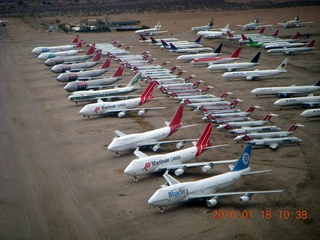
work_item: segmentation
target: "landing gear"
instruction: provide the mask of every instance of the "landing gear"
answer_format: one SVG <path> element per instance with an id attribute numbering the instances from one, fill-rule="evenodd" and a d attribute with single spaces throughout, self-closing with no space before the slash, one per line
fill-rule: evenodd
<path id="1" fill-rule="evenodd" d="M 134 178 L 134 182 L 138 182 L 138 179 L 135 175 Z"/>
<path id="2" fill-rule="evenodd" d="M 164 213 L 164 209 L 161 207 L 159 207 L 160 213 Z"/>
<path id="3" fill-rule="evenodd" d="M 116 157 L 120 157 L 120 156 L 119 152 L 116 152 Z"/>

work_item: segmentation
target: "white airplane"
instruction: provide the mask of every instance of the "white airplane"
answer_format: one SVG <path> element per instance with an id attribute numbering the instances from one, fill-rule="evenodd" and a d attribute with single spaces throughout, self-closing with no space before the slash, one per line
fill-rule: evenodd
<path id="1" fill-rule="evenodd" d="M 82 81 L 76 80 L 77 81 L 68 82 L 68 83 L 64 88 L 67 92 L 71 92 L 83 90 L 97 89 L 101 89 L 106 87 L 122 79 L 123 78 L 124 64 L 120 64 L 120 65 L 113 75 L 110 77 L 101 78 L 95 79 L 91 79 L 86 81 Z"/>
<path id="2" fill-rule="evenodd" d="M 211 53 L 209 53 L 189 54 L 181 55 L 176 58 L 179 61 L 190 61 L 197 58 L 209 58 L 216 57 L 220 55 L 223 43 L 220 43 L 218 47 Z"/>
<path id="3" fill-rule="evenodd" d="M 196 54 L 202 52 L 209 52 L 213 51 L 213 48 L 209 47 L 200 47 L 190 48 L 182 46 L 177 47 L 172 43 L 170 43 L 171 49 L 169 50 L 170 52 L 181 53 L 192 53 Z"/>
<path id="4" fill-rule="evenodd" d="M 234 34 L 229 31 L 227 31 L 227 39 L 232 40 L 237 40 L 242 39 L 242 35 L 240 34 Z M 258 33 L 252 34 L 246 34 L 247 37 L 263 37 L 264 35 L 265 28 L 264 27 L 260 29 Z"/>
<path id="5" fill-rule="evenodd" d="M 286 28 L 292 28 L 301 26 L 309 23 L 313 23 L 315 21 L 307 21 L 309 22 L 303 21 L 305 22 L 299 21 L 299 14 L 297 14 L 297 17 L 296 15 L 295 19 L 288 21 L 283 22 L 285 23 L 277 23 L 277 24 L 281 25 Z"/>
<path id="6" fill-rule="evenodd" d="M 257 96 L 262 95 L 276 95 L 281 98 L 285 97 L 289 97 L 293 95 L 304 94 L 309 94 L 320 90 L 320 80 L 319 80 L 314 84 L 316 85 L 312 85 L 298 86 L 294 85 L 283 87 L 271 87 L 257 88 L 252 90 L 251 93 Z"/>
<path id="7" fill-rule="evenodd" d="M 172 143 L 177 143 L 176 148 L 180 149 L 184 147 L 185 142 L 196 140 L 194 139 L 174 140 L 162 141 L 170 136 L 178 130 L 185 128 L 190 127 L 197 125 L 198 124 L 183 126 L 182 125 L 181 121 L 183 113 L 183 106 L 180 106 L 173 117 L 170 122 L 165 122 L 166 126 L 164 127 L 145 132 L 142 133 L 126 134 L 118 130 L 115 131 L 116 135 L 117 135 L 108 146 L 107 148 L 109 151 L 116 152 L 116 155 L 120 157 L 119 152 L 134 149 L 138 147 L 147 147 L 152 148 L 153 151 L 158 151 L 161 147 L 161 145 Z"/>
<path id="8" fill-rule="evenodd" d="M 217 125 L 217 129 L 223 129 L 230 130 L 236 128 L 249 127 L 262 126 L 270 122 L 268 121 L 274 116 L 278 116 L 278 115 L 270 113 L 267 114 L 267 115 L 262 118 L 262 120 L 249 121 L 237 122 L 230 122 L 222 124 L 221 123 L 218 127 Z"/>
<path id="9" fill-rule="evenodd" d="M 97 99 L 104 100 L 109 99 L 116 96 L 122 95 L 138 90 L 140 87 L 139 82 L 141 77 L 141 73 L 137 73 L 125 87 L 116 87 L 112 89 L 95 90 L 91 90 L 79 91 L 74 92 L 68 97 L 69 101 L 75 102 L 92 101 L 99 100 Z"/>
<path id="10" fill-rule="evenodd" d="M 206 114 L 212 112 L 217 112 L 222 111 L 220 112 L 227 111 L 225 112 L 230 111 L 236 110 L 238 111 L 235 107 L 239 102 L 243 102 L 242 101 L 241 99 L 235 99 L 230 103 L 226 101 L 222 101 L 218 103 L 223 103 L 221 104 L 215 105 L 203 107 L 203 106 L 198 107 L 193 111 L 197 112 L 201 112 L 204 114 Z"/>
<path id="11" fill-rule="evenodd" d="M 244 25 L 236 25 L 242 27 L 244 31 L 245 30 L 257 30 L 263 27 L 269 27 L 273 25 L 258 25 L 259 20 L 258 19 L 257 17 L 253 22 L 248 23 Z"/>
<path id="12" fill-rule="evenodd" d="M 69 64 L 73 63 L 82 62 L 87 60 L 93 56 L 94 56 L 94 52 L 96 48 L 95 49 L 95 44 L 92 44 L 84 55 L 66 56 L 60 56 L 53 58 L 49 58 L 43 63 L 47 66 L 53 66 L 59 64 Z M 97 54 L 99 51 L 98 49 L 98 51 Z"/>
<path id="13" fill-rule="evenodd" d="M 281 130 L 281 128 L 277 126 L 272 125 L 264 126 L 248 127 L 244 127 L 235 129 L 228 123 L 226 123 L 225 128 L 225 129 L 229 129 L 226 131 L 233 134 L 244 135 L 244 134 L 259 133 L 263 133 L 276 132 Z"/>
<path id="14" fill-rule="evenodd" d="M 247 80 L 257 80 L 261 78 L 274 76 L 277 75 L 287 72 L 286 69 L 286 67 L 288 63 L 288 59 L 286 58 L 278 67 L 272 70 L 261 70 L 257 69 L 252 71 L 245 71 L 231 72 L 227 72 L 222 75 L 223 78 L 230 80 L 236 78 L 244 78 Z"/>
<path id="15" fill-rule="evenodd" d="M 260 57 L 261 53 L 262 52 L 258 52 L 249 62 L 241 62 L 229 63 L 213 64 L 209 65 L 207 69 L 212 71 L 221 70 L 227 70 L 228 72 L 233 71 L 239 69 L 247 68 L 258 65 L 258 61 Z"/>
<path id="16" fill-rule="evenodd" d="M 229 27 L 229 25 L 228 23 L 225 27 L 225 28 L 220 29 L 220 31 L 199 31 L 198 30 L 197 35 L 204 36 L 205 38 L 212 39 L 219 38 L 223 35 L 227 33 L 227 31 L 228 31 L 232 32 L 231 31 Z"/>
<path id="17" fill-rule="evenodd" d="M 204 81 L 199 80 L 193 83 L 189 82 L 188 83 L 184 83 L 160 84 L 156 81 L 157 84 L 159 84 L 158 87 L 163 93 L 167 93 L 173 91 L 178 91 L 183 90 L 187 91 L 187 90 L 196 88 L 200 85 L 199 84 L 203 82 Z"/>
<path id="18" fill-rule="evenodd" d="M 145 114 L 149 110 L 161 110 L 166 108 L 164 107 L 148 107 L 142 108 L 138 106 L 140 106 L 154 98 L 152 94 L 155 82 L 151 82 L 140 96 L 141 97 L 130 99 L 113 102 L 105 102 L 99 99 L 97 103 L 88 104 L 81 109 L 79 113 L 85 117 L 96 116 L 117 114 L 118 117 L 125 117 L 129 111 L 138 111 L 138 115 L 141 116 Z"/>
<path id="19" fill-rule="evenodd" d="M 233 140 L 238 142 L 241 141 L 245 141 L 249 140 L 248 137 L 251 139 L 255 139 L 272 138 L 278 138 L 287 137 L 293 134 L 295 130 L 299 127 L 304 127 L 304 125 L 299 124 L 295 123 L 297 124 L 293 124 L 285 131 L 281 131 L 263 132 L 254 132 L 241 134 L 235 137 Z"/>
<path id="20" fill-rule="evenodd" d="M 201 58 L 197 58 L 193 59 L 190 63 L 194 64 L 195 65 L 206 65 L 217 64 L 226 63 L 238 60 L 240 55 L 241 47 L 240 47 L 236 49 L 236 50 L 231 56 L 227 57 L 217 57 Z"/>
<path id="21" fill-rule="evenodd" d="M 161 41 L 162 44 L 161 49 L 170 49 L 173 47 L 170 45 L 174 43 L 174 47 L 175 46 L 178 48 L 197 48 L 204 47 L 200 44 L 201 38 L 201 36 L 199 36 L 194 42 L 182 43 L 177 42 L 173 42 L 167 43 L 166 41 L 162 40 Z"/>
<path id="22" fill-rule="evenodd" d="M 184 98 L 180 103 L 181 104 L 186 104 L 186 106 L 188 106 L 196 108 L 203 106 L 209 106 L 216 103 L 219 105 L 219 102 L 223 101 L 229 94 L 233 94 L 230 92 L 223 92 L 219 97 L 205 98 L 193 98 L 189 99 L 188 97 Z"/>
<path id="23" fill-rule="evenodd" d="M 159 207 L 162 214 L 164 212 L 163 207 L 172 205 L 174 204 L 196 200 L 206 200 L 207 207 L 213 207 L 217 205 L 221 197 L 224 197 L 236 195 L 242 195 L 239 200 L 243 202 L 248 202 L 254 194 L 279 193 L 284 191 L 282 190 L 254 191 L 230 192 L 219 192 L 234 184 L 244 176 L 269 172 L 272 170 L 252 171 L 250 167 L 249 167 L 252 149 L 252 145 L 248 145 L 245 149 L 235 165 L 236 166 L 230 165 L 230 172 L 211 177 L 196 181 L 181 183 L 166 172 L 163 176 L 168 183 L 160 187 L 151 197 L 148 201 L 148 205 Z"/>
<path id="24" fill-rule="evenodd" d="M 296 137 L 290 137 L 272 138 L 254 139 L 251 138 L 246 135 L 244 137 L 247 142 L 245 143 L 251 144 L 255 146 L 266 146 L 273 150 L 276 150 L 279 146 L 280 145 L 291 144 L 295 144 L 299 145 L 302 141 L 302 140 Z"/>
<path id="25" fill-rule="evenodd" d="M 160 23 L 160 20 L 153 28 L 145 29 L 143 29 L 135 31 L 135 34 L 142 35 L 153 35 L 163 33 L 169 32 L 167 31 L 160 31 L 161 27 L 162 27 Z"/>
<path id="26" fill-rule="evenodd" d="M 3 27 L 5 27 L 8 21 L 9 20 L 1 19 L 0 18 L 0 22 Z"/>
<path id="27" fill-rule="evenodd" d="M 185 171 L 186 168 L 202 166 L 206 166 L 203 171 L 207 171 L 213 168 L 213 164 L 222 164 L 235 162 L 237 160 L 217 161 L 210 162 L 192 163 L 188 164 L 186 163 L 199 156 L 208 149 L 213 148 L 225 146 L 228 144 L 223 145 L 211 146 L 210 140 L 212 129 L 212 124 L 207 124 L 206 127 L 199 138 L 197 142 L 193 142 L 194 146 L 184 149 L 164 154 L 156 155 L 149 156 L 142 152 L 137 148 L 134 152 L 137 158 L 132 161 L 126 168 L 123 173 L 134 177 L 134 181 L 138 181 L 137 176 L 158 172 L 169 170 L 173 170 L 177 176 L 182 175 Z"/>
<path id="28" fill-rule="evenodd" d="M 75 48 L 79 41 L 79 35 L 76 35 L 69 45 L 56 46 L 46 47 L 37 47 L 32 50 L 32 53 L 38 54 L 38 55 L 44 52 L 57 52 L 70 50 Z"/>
<path id="29" fill-rule="evenodd" d="M 159 41 L 162 39 L 156 39 L 152 37 L 149 38 L 151 39 L 147 39 L 144 35 L 140 34 L 140 38 L 139 41 L 141 42 L 152 43 L 152 38 L 157 41 Z M 166 41 L 170 41 L 168 42 L 178 41 L 178 39 L 176 38 L 162 38 Z"/>
<path id="30" fill-rule="evenodd" d="M 303 111 L 300 115 L 300 116 L 305 117 L 306 117 L 307 121 L 309 118 L 313 118 L 320 117 L 320 108 L 314 108 L 316 109 L 311 109 Z"/>
<path id="31" fill-rule="evenodd" d="M 192 32 L 201 31 L 213 29 L 212 28 L 214 24 L 213 21 L 213 17 L 210 22 L 206 25 L 203 26 L 193 27 L 191 29 Z"/>
<path id="32" fill-rule="evenodd" d="M 211 86 L 206 86 L 202 89 L 193 89 L 181 90 L 177 90 L 169 92 L 167 92 L 167 94 L 172 96 L 175 97 L 182 96 L 186 96 L 184 97 L 191 95 L 201 95 L 206 94 L 209 89 L 214 88 Z"/>
<path id="33" fill-rule="evenodd" d="M 280 109 L 282 109 L 282 107 L 291 106 L 306 106 L 309 108 L 311 108 L 315 106 L 320 105 L 320 96 L 315 96 L 312 94 L 307 95 L 309 96 L 302 97 L 298 97 L 290 98 L 280 99 L 274 102 L 274 105 L 279 106 L 280 106 Z"/>
<path id="34" fill-rule="evenodd" d="M 62 82 L 66 82 L 78 80 L 85 80 L 90 79 L 94 77 L 96 77 L 110 70 L 110 68 L 111 58 L 107 58 L 103 64 L 100 68 L 96 68 L 91 70 L 82 71 L 75 73 L 68 72 L 64 73 L 62 73 L 55 79 L 58 81 Z"/>
<path id="35" fill-rule="evenodd" d="M 209 112 L 208 114 L 204 114 L 207 115 L 205 116 L 210 115 L 215 118 L 219 119 L 223 118 L 236 117 L 243 117 L 251 115 L 252 113 L 256 108 L 260 108 L 260 107 L 255 105 L 251 105 L 246 111 L 240 111 L 242 110 L 237 111 L 227 112 L 222 112 L 220 111 L 215 113 L 213 112 Z"/>
<path id="36" fill-rule="evenodd" d="M 292 55 L 299 52 L 302 52 L 314 50 L 314 48 L 315 40 L 313 40 L 305 47 L 294 47 L 290 48 L 286 47 L 281 48 L 273 49 L 268 50 L 267 53 L 283 53 L 287 55 Z"/>
<path id="37" fill-rule="evenodd" d="M 74 48 L 70 50 L 66 50 L 57 52 L 45 52 L 41 53 L 38 57 L 38 59 L 46 61 L 48 58 L 55 58 L 63 56 L 71 56 L 75 55 L 81 51 L 82 47 L 83 40 L 82 42 L 82 40 L 78 42 L 78 43 Z"/>
<path id="38" fill-rule="evenodd" d="M 155 46 L 162 46 L 162 40 L 166 42 L 167 44 L 172 43 L 174 43 L 178 45 L 189 44 L 191 43 L 188 41 L 183 41 L 173 40 L 173 41 L 169 39 L 170 40 L 166 39 L 161 39 L 157 40 L 151 36 L 151 38 L 150 36 L 151 41 L 150 45 Z"/>
<path id="39" fill-rule="evenodd" d="M 271 42 L 262 44 L 262 46 L 266 49 L 281 48 L 288 47 L 286 48 L 302 47 L 307 45 L 309 43 L 307 43 L 309 36 L 306 36 L 301 42 L 293 43 L 292 42 L 285 39 L 280 41 Z M 293 39 L 291 40 L 295 40 L 297 39 Z"/>
<path id="40" fill-rule="evenodd" d="M 101 51 L 98 51 L 91 61 L 81 62 L 69 64 L 59 64 L 55 65 L 51 68 L 51 72 L 58 73 L 67 72 L 65 71 L 74 72 L 80 71 L 91 68 L 95 66 L 100 63 L 102 54 Z"/>

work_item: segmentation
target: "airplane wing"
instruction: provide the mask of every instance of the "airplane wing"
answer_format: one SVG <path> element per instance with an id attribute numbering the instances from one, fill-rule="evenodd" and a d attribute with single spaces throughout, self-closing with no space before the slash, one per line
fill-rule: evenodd
<path id="1" fill-rule="evenodd" d="M 177 184 L 181 183 L 170 175 L 168 173 L 168 169 L 163 176 L 166 180 L 169 185 L 169 186 Z"/>
<path id="2" fill-rule="evenodd" d="M 166 167 L 166 166 L 159 168 L 159 170 L 173 170 L 181 168 L 181 169 L 186 168 L 190 168 L 206 166 L 210 166 L 211 170 L 212 169 L 214 165 L 219 164 L 224 164 L 233 163 L 237 162 L 238 159 L 235 159 L 231 160 L 227 160 L 215 161 L 203 162 L 189 163 L 181 164 L 171 165 Z"/>
<path id="3" fill-rule="evenodd" d="M 143 158 L 149 156 L 139 150 L 139 148 L 135 148 L 137 149 L 134 151 L 134 155 L 135 154 L 137 158 Z"/>
<path id="4" fill-rule="evenodd" d="M 279 144 L 275 143 L 273 143 L 269 145 L 269 148 L 273 149 L 273 150 L 277 148 L 278 148 Z"/>
<path id="5" fill-rule="evenodd" d="M 127 135 L 119 130 L 115 130 L 114 132 L 115 132 L 117 136 L 121 137 Z"/>
<path id="6" fill-rule="evenodd" d="M 211 194 L 195 195 L 190 195 L 187 199 L 187 200 L 198 199 L 204 199 L 216 197 L 220 197 L 236 195 L 243 195 L 241 194 L 249 195 L 250 197 L 254 194 L 258 194 L 275 193 L 279 193 L 285 191 L 283 190 L 268 190 L 266 191 L 252 191 L 234 192 L 229 192 L 215 193 Z"/>

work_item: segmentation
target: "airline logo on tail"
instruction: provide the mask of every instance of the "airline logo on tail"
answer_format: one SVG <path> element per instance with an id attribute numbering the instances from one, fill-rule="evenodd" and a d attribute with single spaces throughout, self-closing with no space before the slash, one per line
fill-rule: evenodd
<path id="1" fill-rule="evenodd" d="M 210 140 L 212 129 L 212 123 L 208 123 L 207 125 L 196 144 L 197 149 L 196 156 L 197 157 L 204 152 L 206 147 L 211 146 Z"/>

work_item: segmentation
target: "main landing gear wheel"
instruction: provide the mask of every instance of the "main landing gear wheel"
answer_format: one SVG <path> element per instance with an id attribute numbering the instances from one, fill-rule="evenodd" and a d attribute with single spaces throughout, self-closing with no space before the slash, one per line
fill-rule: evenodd
<path id="1" fill-rule="evenodd" d="M 134 182 L 138 182 L 138 179 L 135 175 L 134 178 Z"/>
<path id="2" fill-rule="evenodd" d="M 120 157 L 120 156 L 119 152 L 116 152 L 116 157 Z"/>
<path id="3" fill-rule="evenodd" d="M 164 209 L 161 207 L 159 207 L 160 211 L 160 213 L 164 213 Z"/>

